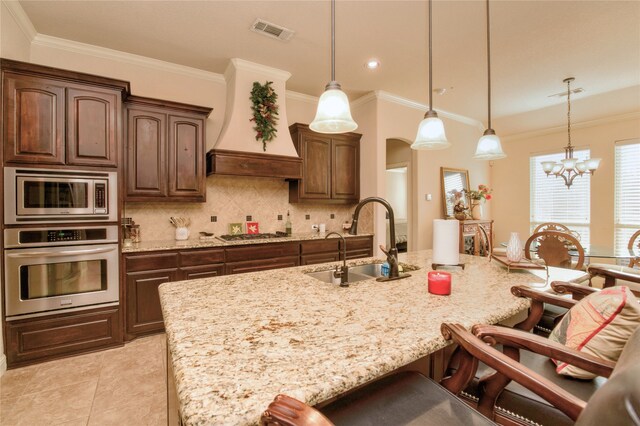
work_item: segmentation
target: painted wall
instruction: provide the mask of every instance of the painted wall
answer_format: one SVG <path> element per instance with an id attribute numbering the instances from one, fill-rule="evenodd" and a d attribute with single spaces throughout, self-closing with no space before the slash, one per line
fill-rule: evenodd
<path id="1" fill-rule="evenodd" d="M 18 25 L 11 11 L 3 0 L 0 4 L 0 56 L 4 58 L 28 62 L 30 57 L 30 39 L 21 29 Z"/>
<path id="2" fill-rule="evenodd" d="M 531 155 L 553 152 L 562 152 L 567 143 L 566 128 L 551 132 L 516 138 L 504 138 L 503 147 L 508 156 L 506 160 L 496 161 L 492 168 L 491 179 L 494 188 L 493 217 L 495 221 L 496 241 L 507 241 L 510 232 L 519 232 L 522 237 L 529 235 L 530 201 L 529 159 Z M 591 180 L 591 221 L 590 236 L 592 245 L 613 247 L 614 221 L 615 141 L 640 137 L 640 113 L 621 121 L 590 123 L 572 125 L 572 141 L 576 148 L 590 148 L 592 158 L 603 158 L 599 168 Z"/>
<path id="3" fill-rule="evenodd" d="M 432 247 L 432 221 L 442 217 L 442 207 L 440 173 L 440 166 L 469 169 L 471 186 L 483 183 L 491 186 L 489 166 L 488 162 L 473 160 L 477 141 L 482 133 L 478 126 L 461 122 L 441 116 L 443 120 L 448 140 L 453 144 L 450 148 L 439 151 L 413 151 L 412 155 L 415 171 L 412 184 L 413 214 L 414 219 L 409 242 L 414 244 L 410 249 L 422 250 Z M 380 143 L 384 144 L 387 139 L 394 138 L 410 141 L 414 139 L 417 127 L 424 114 L 422 110 L 381 98 L 378 102 L 378 135 Z M 491 206 L 487 203 L 484 213 L 484 218 L 491 218 Z M 432 201 L 425 200 L 427 193 L 432 195 Z M 375 224 L 376 230 L 378 225 L 376 220 Z"/>

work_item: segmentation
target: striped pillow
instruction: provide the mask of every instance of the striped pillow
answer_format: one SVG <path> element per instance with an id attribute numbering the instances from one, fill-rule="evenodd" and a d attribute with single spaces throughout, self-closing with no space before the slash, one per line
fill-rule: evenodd
<path id="1" fill-rule="evenodd" d="M 548 338 L 566 346 L 597 357 L 613 361 L 617 361 L 624 346 L 631 335 L 640 324 L 640 303 L 627 286 L 615 286 L 592 294 L 586 297 L 568 311 L 564 317 L 553 330 Z M 596 375 L 563 362 L 552 360 L 556 365 L 556 373 L 582 379 L 593 379 Z"/>

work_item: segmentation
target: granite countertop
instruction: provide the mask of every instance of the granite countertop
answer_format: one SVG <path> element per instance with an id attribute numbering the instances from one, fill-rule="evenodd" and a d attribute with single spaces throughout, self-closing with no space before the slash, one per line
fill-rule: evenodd
<path id="1" fill-rule="evenodd" d="M 514 285 L 545 286 L 545 280 L 526 271 L 509 273 L 500 265 L 485 258 L 460 255 L 467 268 L 452 272 L 452 296 L 435 296 L 427 292 L 426 274 L 431 264 L 431 250 L 401 255 L 401 261 L 421 267 L 410 278 L 382 283 L 373 279 L 357 282 L 346 288 L 317 281 L 303 273 L 329 269 L 337 263 L 308 266 L 161 284 L 160 294 L 170 354 L 183 421 L 187 425 L 222 424 L 258 424 L 262 412 L 277 393 L 284 393 L 312 404 L 324 401 L 447 346 L 439 331 L 442 321 L 460 323 L 469 328 L 476 323 L 497 323 L 524 311 L 529 305 L 528 300 L 511 296 L 510 287 Z M 350 265 L 370 263 L 381 259 L 370 258 L 351 261 Z"/>
<path id="2" fill-rule="evenodd" d="M 205 240 L 201 240 L 196 236 L 185 241 L 168 240 L 144 241 L 136 243 L 129 247 L 122 246 L 122 253 L 128 253 L 153 251 L 202 248 L 213 247 L 227 247 L 240 245 L 259 244 L 274 243 L 296 241 L 317 240 L 324 239 L 326 234 L 316 232 L 312 233 L 306 233 L 294 234 L 289 237 L 262 239 L 233 241 L 223 241 L 217 238 Z M 365 233 L 354 235 L 343 233 L 342 236 L 346 238 L 369 236 L 374 235 Z M 328 238 L 337 238 L 335 235 Z"/>

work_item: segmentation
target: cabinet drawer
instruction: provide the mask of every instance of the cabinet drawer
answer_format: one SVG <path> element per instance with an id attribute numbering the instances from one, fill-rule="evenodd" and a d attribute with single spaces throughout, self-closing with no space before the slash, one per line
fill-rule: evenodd
<path id="1" fill-rule="evenodd" d="M 126 263 L 125 268 L 127 272 L 147 271 L 152 270 L 172 268 L 177 268 L 178 264 L 178 254 L 175 252 L 167 252 L 165 253 L 161 253 L 138 255 L 125 255 L 125 261 Z"/>
<path id="2" fill-rule="evenodd" d="M 226 249 L 226 262 L 247 261 L 262 259 L 268 259 L 287 256 L 299 255 L 299 243 L 268 243 L 246 247 L 238 247 Z"/>
<path id="3" fill-rule="evenodd" d="M 213 277 L 219 276 L 224 274 L 224 264 L 220 263 L 221 264 L 206 265 L 183 267 L 181 269 L 182 275 L 181 279 L 186 280 Z"/>
<path id="4" fill-rule="evenodd" d="M 254 260 L 241 262 L 225 263 L 225 274 L 235 274 L 252 272 L 289 267 L 299 266 L 299 255 L 291 256 L 259 260 Z"/>
<path id="5" fill-rule="evenodd" d="M 347 252 L 355 250 L 359 250 L 366 249 L 372 250 L 373 244 L 373 236 L 368 236 L 366 237 L 351 237 L 345 239 Z M 340 247 L 342 250 L 342 241 L 340 241 Z"/>
<path id="6" fill-rule="evenodd" d="M 192 250 L 179 252 L 180 256 L 180 266 L 193 266 L 215 264 L 224 262 L 224 249 L 206 249 L 202 250 Z"/>
<path id="7" fill-rule="evenodd" d="M 310 254 L 301 256 L 301 265 L 308 265 L 324 263 L 332 262 L 340 260 L 340 256 L 337 251 L 330 253 L 322 253 Z"/>
<path id="8" fill-rule="evenodd" d="M 300 246 L 302 250 L 299 252 L 303 255 L 317 253 L 338 252 L 339 248 L 339 244 L 340 240 L 337 238 L 331 238 L 326 240 L 308 241 L 301 242 Z"/>
<path id="9" fill-rule="evenodd" d="M 6 322 L 7 349 L 8 367 L 15 367 L 31 363 L 110 346 L 122 345 L 122 337 L 119 311 L 118 307 L 111 307 L 86 311 L 15 321 Z"/>

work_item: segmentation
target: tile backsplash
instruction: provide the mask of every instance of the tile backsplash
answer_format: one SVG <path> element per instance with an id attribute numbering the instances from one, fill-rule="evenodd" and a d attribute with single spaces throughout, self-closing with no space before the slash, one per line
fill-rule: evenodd
<path id="1" fill-rule="evenodd" d="M 214 175 L 207 178 L 207 203 L 164 203 L 160 202 L 138 203 L 126 203 L 122 217 L 130 217 L 141 226 L 141 236 L 143 241 L 169 240 L 174 238 L 175 229 L 169 221 L 170 216 L 191 218 L 191 238 L 198 238 L 198 231 L 212 232 L 217 235 L 228 234 L 228 223 L 244 223 L 249 215 L 254 222 L 259 222 L 260 232 L 284 231 L 287 211 L 291 214 L 293 233 L 312 233 L 311 224 L 325 223 L 327 231 L 342 231 L 342 223 L 349 221 L 356 205 L 296 204 L 289 204 L 289 183 L 280 179 L 228 176 Z M 372 233 L 372 209 L 370 205 L 362 209 L 359 225 L 359 233 Z M 211 221 L 215 215 L 215 222 Z"/>

